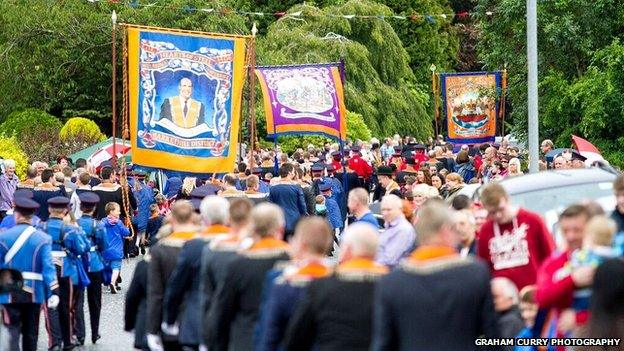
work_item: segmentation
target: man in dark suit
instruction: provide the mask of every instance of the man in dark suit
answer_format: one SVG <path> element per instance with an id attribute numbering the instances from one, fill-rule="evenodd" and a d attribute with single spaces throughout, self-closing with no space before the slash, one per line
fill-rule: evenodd
<path id="1" fill-rule="evenodd" d="M 252 350 L 253 332 L 258 317 L 262 291 L 266 274 L 278 261 L 288 260 L 288 244 L 282 240 L 285 222 L 282 210 L 274 204 L 268 203 L 263 203 L 256 206 L 251 212 L 251 221 L 253 225 L 252 238 L 254 242 L 251 247 L 241 252 L 238 257 L 229 264 L 223 283 L 219 288 L 214 299 L 208 323 L 209 333 L 209 349 L 218 351 L 227 350 L 235 351 Z"/>
<path id="2" fill-rule="evenodd" d="M 161 106 L 160 120 L 169 120 L 181 128 L 192 128 L 204 122 L 210 126 L 212 125 L 205 120 L 205 108 L 204 104 L 191 98 L 193 90 L 193 82 L 188 78 L 182 78 L 179 83 L 179 96 L 166 98 Z"/>
<path id="3" fill-rule="evenodd" d="M 294 232 L 295 226 L 300 217 L 307 215 L 307 207 L 302 187 L 293 180 L 295 175 L 294 167 L 290 163 L 286 163 L 279 168 L 280 182 L 270 188 L 269 197 L 269 201 L 277 205 L 284 210 L 285 222 L 286 239 L 290 238 Z"/>
<path id="4" fill-rule="evenodd" d="M 459 243 L 459 234 L 453 230 L 453 216 L 444 204 L 434 202 L 420 209 L 416 231 L 419 235 L 420 245 L 395 271 L 380 280 L 375 296 L 375 312 L 372 350 L 378 351 L 387 350 L 442 350 L 453 351 L 476 350 L 475 339 L 482 335 L 488 338 L 495 338 L 498 334 L 490 287 L 490 275 L 488 267 L 482 262 L 469 257 L 463 258 L 457 253 L 456 248 Z"/>
<path id="5" fill-rule="evenodd" d="M 374 261 L 378 245 L 378 234 L 374 227 L 364 223 L 356 223 L 347 227 L 343 235 L 340 257 L 340 264 L 332 276 L 312 281 L 289 322 L 284 339 L 284 350 L 310 350 L 314 345 L 317 350 L 368 350 L 371 342 L 373 309 L 373 294 L 377 280 L 388 272 L 388 268 Z"/>
<path id="6" fill-rule="evenodd" d="M 176 266 L 179 253 L 185 243 L 195 237 L 198 229 L 194 223 L 194 213 L 193 206 L 189 201 L 177 200 L 172 207 L 171 216 L 172 233 L 161 239 L 151 248 L 150 253 L 151 258 L 148 267 L 148 280 L 146 304 L 147 308 L 146 329 L 146 335 L 148 346 L 152 349 L 177 350 L 180 348 L 177 333 L 169 328 L 162 330 L 163 314 L 163 301 L 166 287 L 169 279 Z"/>
<path id="7" fill-rule="evenodd" d="M 229 235 L 229 227 L 225 226 L 229 223 L 229 211 L 230 203 L 227 199 L 217 196 L 210 196 L 203 199 L 200 206 L 201 217 L 206 227 L 201 233 L 199 237 L 186 242 L 179 253 L 177 264 L 169 279 L 165 292 L 163 309 L 164 313 L 163 320 L 171 327 L 179 321 L 179 343 L 196 350 L 201 342 L 200 338 L 201 328 L 200 295 L 199 287 L 200 283 L 199 273 L 202 251 L 205 245 L 219 236 Z"/>

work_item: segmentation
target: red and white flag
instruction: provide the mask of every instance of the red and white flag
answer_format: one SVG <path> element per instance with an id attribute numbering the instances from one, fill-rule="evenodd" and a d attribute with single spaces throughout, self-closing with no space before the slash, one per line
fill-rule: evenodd
<path id="1" fill-rule="evenodd" d="M 572 135 L 572 139 L 574 144 L 575 144 L 576 148 L 581 155 L 587 158 L 586 164 L 590 164 L 595 161 L 600 160 L 605 161 L 597 147 L 585 139 L 574 135 Z"/>

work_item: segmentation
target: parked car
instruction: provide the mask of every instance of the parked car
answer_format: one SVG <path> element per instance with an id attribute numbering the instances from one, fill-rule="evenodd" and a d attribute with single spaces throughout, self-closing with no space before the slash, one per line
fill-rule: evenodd
<path id="1" fill-rule="evenodd" d="M 504 187 L 511 197 L 513 204 L 537 213 L 543 217 L 554 236 L 558 245 L 562 243 L 562 236 L 558 233 L 557 224 L 559 214 L 567 207 L 573 204 L 588 200 L 598 202 L 608 214 L 617 206 L 612 186 L 617 174 L 611 171 L 595 167 L 596 168 L 552 170 L 504 179 L 499 183 Z M 473 200 L 478 200 L 481 188 L 478 188 L 473 196 Z"/>

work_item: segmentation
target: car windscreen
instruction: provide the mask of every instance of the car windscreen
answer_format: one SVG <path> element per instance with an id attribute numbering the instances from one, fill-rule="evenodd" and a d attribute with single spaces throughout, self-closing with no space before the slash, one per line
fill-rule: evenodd
<path id="1" fill-rule="evenodd" d="M 551 210 L 555 210 L 559 213 L 568 206 L 579 202 L 583 200 L 594 200 L 613 195 L 612 182 L 595 182 L 597 183 L 576 184 L 562 187 L 558 187 L 543 189 L 515 194 L 511 194 L 513 204 L 541 214 L 542 215 Z"/>

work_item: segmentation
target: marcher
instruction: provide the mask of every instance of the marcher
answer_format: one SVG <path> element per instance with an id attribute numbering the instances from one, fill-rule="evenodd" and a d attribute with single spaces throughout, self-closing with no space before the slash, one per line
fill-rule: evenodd
<path id="1" fill-rule="evenodd" d="M 201 311 L 197 308 L 201 302 L 199 294 L 201 257 L 204 246 L 217 237 L 228 235 L 229 231 L 229 201 L 225 198 L 217 196 L 208 196 L 201 201 L 200 210 L 203 223 L 206 227 L 197 238 L 187 241 L 178 255 L 178 260 L 176 266 L 168 280 L 163 301 L 163 320 L 170 329 L 179 324 L 179 331 L 178 340 L 180 345 L 197 350 L 201 342 Z"/>
<path id="2" fill-rule="evenodd" d="M 498 336 L 490 286 L 490 275 L 488 267 L 482 262 L 460 257 L 456 250 L 459 240 L 459 235 L 453 231 L 453 218 L 446 206 L 437 202 L 433 202 L 420 209 L 420 219 L 416 224 L 420 245 L 396 270 L 381 279 L 377 287 L 374 304 L 375 308 L 373 340 L 371 350 L 432 350 L 461 351 L 475 349 L 475 339 L 482 335 L 488 338 L 494 338 Z"/>
<path id="3" fill-rule="evenodd" d="M 279 174 L 282 181 L 278 184 L 271 187 L 269 195 L 269 201 L 277 205 L 284 211 L 285 221 L 285 239 L 288 239 L 294 232 L 294 228 L 297 221 L 301 216 L 307 215 L 307 207 L 302 188 L 297 184 L 293 180 L 295 173 L 293 166 L 290 164 L 285 164 L 279 169 Z"/>
<path id="4" fill-rule="evenodd" d="M 51 169 L 44 169 L 41 173 L 41 184 L 33 189 L 33 200 L 39 203 L 40 207 L 35 214 L 43 221 L 47 220 L 49 215 L 48 206 L 48 200 L 52 198 L 66 195 L 62 192 L 60 188 L 53 185 L 53 180 L 54 174 Z"/>
<path id="5" fill-rule="evenodd" d="M 9 293 L 0 294 L 0 300 L 5 312 L 5 324 L 8 329 L 10 337 L 9 344 L 11 350 L 33 351 L 37 350 L 40 308 L 45 302 L 48 309 L 56 309 L 59 303 L 59 288 L 56 271 L 54 267 L 52 255 L 52 238 L 44 232 L 36 229 L 31 225 L 32 217 L 40 205 L 36 202 L 25 197 L 18 197 L 14 199 L 15 204 L 14 211 L 17 225 L 0 234 L 0 267 L 16 269 L 20 271 L 24 280 L 24 285 L 22 290 Z"/>
<path id="6" fill-rule="evenodd" d="M 106 218 L 102 220 L 106 233 L 104 241 L 106 246 L 102 251 L 102 255 L 106 267 L 111 273 L 110 283 L 105 280 L 104 283 L 108 283 L 111 294 L 116 294 L 119 289 L 118 285 L 120 282 L 118 279 L 120 275 L 121 265 L 123 257 L 123 252 L 124 238 L 130 237 L 130 231 L 122 222 L 120 218 L 121 212 L 119 205 L 115 202 L 108 202 L 105 207 Z"/>
<path id="7" fill-rule="evenodd" d="M 285 226 L 284 214 L 280 208 L 274 204 L 264 203 L 256 206 L 252 211 L 251 216 L 254 243 L 250 248 L 245 250 L 235 259 L 230 263 L 223 282 L 223 286 L 218 291 L 212 302 L 214 307 L 209 324 L 211 341 L 208 347 L 216 350 L 248 350 L 252 348 L 252 334 L 258 317 L 261 293 L 266 274 L 278 260 L 288 260 L 288 244 L 282 240 Z"/>
<path id="8" fill-rule="evenodd" d="M 287 325 L 308 285 L 313 281 L 328 276 L 332 271 L 330 264 L 325 255 L 330 248 L 333 236 L 331 228 L 326 221 L 318 217 L 311 217 L 300 220 L 296 228 L 291 245 L 292 249 L 292 259 L 284 269 L 274 269 L 276 275 L 274 279 L 270 280 L 271 272 L 267 274 L 267 280 L 264 287 L 262 306 L 258 324 L 256 328 L 254 342 L 254 349 L 261 351 L 272 351 L 281 349 Z"/>
<path id="9" fill-rule="evenodd" d="M 85 234 L 88 241 L 89 251 L 88 259 L 89 261 L 88 276 L 91 283 L 87 287 L 87 298 L 89 310 L 91 334 L 91 340 L 94 345 L 101 337 L 99 334 L 100 314 L 102 305 L 102 287 L 103 279 L 104 261 L 102 253 L 106 246 L 105 239 L 107 233 L 102 222 L 97 221 L 93 216 L 95 208 L 100 201 L 99 197 L 94 192 L 81 192 L 79 196 L 81 216 L 77 219 L 77 223 L 82 229 Z M 77 319 L 82 318 L 82 323 L 83 329 L 77 332 L 78 341 L 84 343 L 85 334 L 84 325 L 84 315 L 77 314 Z"/>
<path id="10" fill-rule="evenodd" d="M 215 293 L 223 285 L 228 265 L 238 257 L 236 252 L 240 247 L 240 242 L 248 235 L 250 215 L 253 206 L 251 202 L 246 199 L 233 199 L 230 204 L 229 219 L 230 217 L 230 230 L 229 235 L 212 240 L 209 245 L 205 246 L 202 253 L 200 273 L 200 301 L 199 308 L 202 315 L 202 332 L 201 336 L 203 345 L 210 345 L 210 317 L 212 301 Z"/>
<path id="11" fill-rule="evenodd" d="M 371 340 L 373 305 L 373 293 L 376 281 L 389 271 L 386 267 L 374 262 L 378 242 L 376 230 L 368 224 L 357 223 L 348 227 L 344 232 L 340 252 L 340 264 L 333 275 L 312 281 L 308 287 L 289 322 L 284 339 L 284 350 L 310 350 L 313 345 L 320 350 L 368 350 Z"/>
<path id="12" fill-rule="evenodd" d="M 171 218 L 172 233 L 161 239 L 150 250 L 150 259 L 148 267 L 148 276 L 146 337 L 148 345 L 151 350 L 179 350 L 177 331 L 169 329 L 162 330 L 163 314 L 163 300 L 168 280 L 176 266 L 178 254 L 185 243 L 198 235 L 198 222 L 192 205 L 189 201 L 177 200 L 172 207 Z"/>
<path id="13" fill-rule="evenodd" d="M 88 252 L 88 246 L 81 228 L 65 223 L 66 217 L 69 212 L 69 199 L 63 195 L 48 199 L 49 220 L 40 223 L 38 228 L 48 234 L 52 239 L 52 256 L 56 269 L 59 286 L 59 296 L 60 300 L 58 309 L 51 309 L 47 311 L 47 319 L 49 327 L 49 349 L 55 349 L 71 350 L 76 346 L 72 340 L 73 329 L 72 325 L 73 285 L 79 285 L 86 276 L 80 257 Z M 42 173 L 45 177 L 46 170 Z"/>

